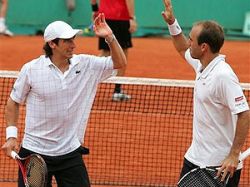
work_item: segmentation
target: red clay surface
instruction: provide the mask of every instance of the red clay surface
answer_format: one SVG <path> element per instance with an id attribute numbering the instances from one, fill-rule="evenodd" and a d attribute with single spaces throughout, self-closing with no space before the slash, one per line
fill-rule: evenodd
<path id="1" fill-rule="evenodd" d="M 188 79 L 192 80 L 194 77 L 194 73 L 191 67 L 182 60 L 178 53 L 175 50 L 170 39 L 164 38 L 133 38 L 134 47 L 129 52 L 127 72 L 126 71 L 126 76 L 139 77 L 164 78 L 169 79 Z M 43 44 L 43 40 L 41 36 L 16 36 L 12 38 L 0 36 L 0 70 L 19 70 L 24 63 L 39 56 L 43 53 L 42 48 Z M 241 82 L 250 82 L 250 42 L 234 41 L 226 41 L 221 52 L 227 56 L 227 62 L 230 64 L 237 74 Z M 94 37 L 77 37 L 76 42 L 77 47 L 75 50 L 76 53 L 99 54 L 97 47 L 97 39 Z"/>
<path id="2" fill-rule="evenodd" d="M 175 50 L 170 39 L 164 38 L 133 38 L 134 47 L 129 51 L 128 66 L 126 76 L 139 77 L 173 79 L 183 79 L 194 80 L 194 73 L 191 67 L 182 60 L 178 53 Z M 42 48 L 43 44 L 43 40 L 41 36 L 16 36 L 11 38 L 0 36 L 0 70 L 20 70 L 23 64 L 39 56 L 43 53 Z M 232 41 L 226 41 L 222 51 L 223 54 L 227 55 L 227 60 L 238 76 L 241 82 L 250 82 L 250 42 Z M 79 53 L 94 54 L 98 55 L 99 53 L 97 49 L 97 39 L 93 37 L 77 37 L 76 42 L 77 48 L 75 49 L 75 53 Z M 15 183 L 0 183 L 0 187 L 10 187 L 16 185 Z"/>

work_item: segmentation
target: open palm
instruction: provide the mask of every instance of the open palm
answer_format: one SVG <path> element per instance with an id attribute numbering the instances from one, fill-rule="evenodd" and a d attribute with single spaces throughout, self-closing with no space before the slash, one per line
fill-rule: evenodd
<path id="1" fill-rule="evenodd" d="M 108 25 L 105 20 L 105 17 L 103 13 L 101 13 L 95 18 L 94 23 L 93 29 L 96 35 L 100 37 L 104 37 L 103 38 L 107 37 L 107 36 L 112 34 L 112 31 Z"/>
<path id="2" fill-rule="evenodd" d="M 174 21 L 173 11 L 172 7 L 171 0 L 163 0 L 163 2 L 165 6 L 165 11 L 162 11 L 162 15 L 165 21 L 169 23 Z"/>

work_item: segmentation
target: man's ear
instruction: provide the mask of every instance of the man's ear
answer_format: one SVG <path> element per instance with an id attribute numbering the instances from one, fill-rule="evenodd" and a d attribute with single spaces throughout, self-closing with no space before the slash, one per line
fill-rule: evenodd
<path id="1" fill-rule="evenodd" d="M 49 41 L 48 44 L 52 50 L 53 49 L 54 49 L 56 45 L 57 44 L 52 41 Z"/>
<path id="2" fill-rule="evenodd" d="M 207 51 L 210 47 L 207 43 L 203 43 L 202 42 L 201 47 L 202 52 Z"/>

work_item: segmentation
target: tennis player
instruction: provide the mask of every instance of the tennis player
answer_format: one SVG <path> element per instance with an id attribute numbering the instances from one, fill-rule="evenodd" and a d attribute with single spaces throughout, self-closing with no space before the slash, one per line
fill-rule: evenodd
<path id="1" fill-rule="evenodd" d="M 76 46 L 75 43 L 76 35 L 81 34 L 81 30 L 74 29 L 69 25 L 62 21 L 56 21 L 49 24 L 46 28 L 44 34 L 45 43 L 44 48 L 45 54 L 29 62 L 23 66 L 15 83 L 6 107 L 6 119 L 7 123 L 6 134 L 6 142 L 2 148 L 9 157 L 11 150 L 18 151 L 17 136 L 17 126 L 19 106 L 22 102 L 26 104 L 26 111 L 25 130 L 19 153 L 19 157 L 25 157 L 33 153 L 37 153 L 41 155 L 47 164 L 49 178 L 47 186 L 51 186 L 51 180 L 54 175 L 59 187 L 90 187 L 90 181 L 82 156 L 85 150 L 81 147 L 93 101 L 97 90 L 98 83 L 117 73 L 117 69 L 124 68 L 127 62 L 123 51 L 116 39 L 110 27 L 106 24 L 104 14 L 99 14 L 94 21 L 94 31 L 96 35 L 105 39 L 111 50 L 111 56 L 107 57 L 99 57 L 90 55 L 82 54 L 77 55 L 73 53 Z M 19 171 L 18 187 L 24 187 L 21 175 Z"/>
<path id="2" fill-rule="evenodd" d="M 223 181 L 228 173 L 231 177 L 227 186 L 233 187 L 238 186 L 240 178 L 242 163 L 238 164 L 240 152 L 248 134 L 250 119 L 249 107 L 237 77 L 229 65 L 225 60 L 225 56 L 220 54 L 220 50 L 224 42 L 224 33 L 222 27 L 217 23 L 213 21 L 203 21 L 195 23 L 189 35 L 189 40 L 185 37 L 174 15 L 172 7 L 171 0 L 164 0 L 165 10 L 162 15 L 168 26 L 174 46 L 179 53 L 193 68 L 196 74 L 194 93 L 193 137 L 192 142 L 184 157 L 184 164 L 181 173 L 181 177 L 194 168 L 208 166 L 222 166 L 218 173 L 218 177 L 224 171 L 222 178 Z"/>

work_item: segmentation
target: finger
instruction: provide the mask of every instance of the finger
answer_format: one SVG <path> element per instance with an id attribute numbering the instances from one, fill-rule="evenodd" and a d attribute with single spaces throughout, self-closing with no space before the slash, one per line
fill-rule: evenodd
<path id="1" fill-rule="evenodd" d="M 235 170 L 231 170 L 230 173 L 230 177 L 233 177 Z"/>
<path id="2" fill-rule="evenodd" d="M 105 17 L 104 13 L 101 13 L 101 22 L 104 23 L 105 21 Z"/>
<path id="3" fill-rule="evenodd" d="M 224 169 L 222 174 L 221 181 L 224 181 L 228 175 L 229 173 L 228 169 Z"/>
<path id="4" fill-rule="evenodd" d="M 163 0 L 163 2 L 166 9 L 167 6 L 167 2 L 168 4 L 167 0 Z"/>
<path id="5" fill-rule="evenodd" d="M 237 167 L 231 167 L 230 170 L 230 177 L 233 177 L 235 170 L 236 172 Z"/>
<path id="6" fill-rule="evenodd" d="M 135 31 L 135 29 L 131 28 L 129 30 L 130 33 L 134 33 Z"/>
<path id="7" fill-rule="evenodd" d="M 164 11 L 162 11 L 161 14 L 163 16 L 164 20 L 168 20 L 167 19 L 166 15 Z"/>
<path id="8" fill-rule="evenodd" d="M 218 170 L 217 175 L 217 177 L 220 177 L 222 175 L 222 171 L 225 169 L 222 167 L 221 167 L 216 170 Z"/>
<path id="9" fill-rule="evenodd" d="M 94 25 L 96 25 L 97 24 L 98 16 L 96 16 L 94 20 Z"/>
<path id="10" fill-rule="evenodd" d="M 99 24 L 100 26 L 101 20 L 101 14 L 99 13 L 95 20 L 96 22 L 97 27 Z"/>
<path id="11" fill-rule="evenodd" d="M 134 33 L 136 30 L 136 26 L 134 25 L 130 25 L 129 30 L 130 33 Z"/>
<path id="12" fill-rule="evenodd" d="M 164 4 L 166 9 L 169 9 L 170 6 L 171 8 L 171 4 L 170 0 L 164 0 Z"/>
<path id="13" fill-rule="evenodd" d="M 14 151 L 18 152 L 19 148 L 19 147 L 16 143 L 14 150 Z"/>

